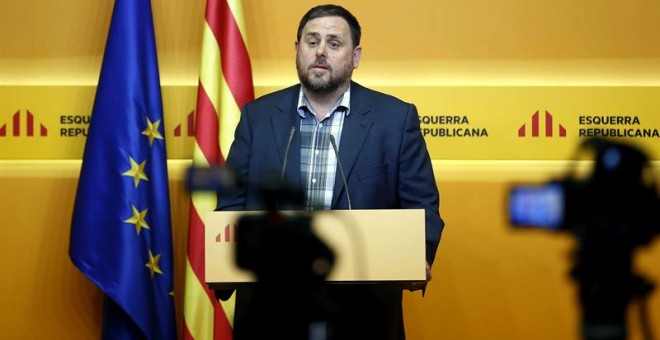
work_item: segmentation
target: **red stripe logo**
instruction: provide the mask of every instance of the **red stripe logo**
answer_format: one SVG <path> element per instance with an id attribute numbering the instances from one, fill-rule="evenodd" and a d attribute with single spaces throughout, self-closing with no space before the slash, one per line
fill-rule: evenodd
<path id="1" fill-rule="evenodd" d="M 35 131 L 36 126 L 34 114 L 28 110 L 25 111 L 24 125 L 23 124 L 23 119 L 21 119 L 22 115 L 20 109 L 13 114 L 10 122 L 0 125 L 0 137 L 7 137 L 8 131 L 9 129 L 11 132 L 11 136 L 16 137 L 23 136 L 23 132 L 25 136 L 30 137 L 34 137 L 36 133 L 41 137 L 45 137 L 48 135 L 48 131 L 47 127 L 42 124 L 38 124 L 38 131 Z M 25 131 L 21 130 L 25 125 Z M 8 130 L 8 123 L 10 127 Z"/>
<path id="2" fill-rule="evenodd" d="M 557 132 L 556 136 L 561 137 L 566 137 L 566 129 L 562 124 L 558 124 L 555 128 L 554 123 L 554 119 L 551 113 L 545 110 L 544 128 L 544 137 L 554 137 L 556 132 Z M 540 137 L 541 126 L 540 121 L 540 111 L 536 111 L 531 118 L 531 137 Z M 518 129 L 518 137 L 528 137 L 528 131 L 527 122 Z"/>

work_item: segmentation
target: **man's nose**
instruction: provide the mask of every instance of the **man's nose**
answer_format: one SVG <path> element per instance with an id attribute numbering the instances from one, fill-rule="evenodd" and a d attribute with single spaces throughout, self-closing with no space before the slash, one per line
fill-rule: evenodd
<path id="1" fill-rule="evenodd" d="M 327 46 L 325 42 L 321 42 L 317 47 L 316 52 L 317 57 L 323 57 L 327 56 Z"/>

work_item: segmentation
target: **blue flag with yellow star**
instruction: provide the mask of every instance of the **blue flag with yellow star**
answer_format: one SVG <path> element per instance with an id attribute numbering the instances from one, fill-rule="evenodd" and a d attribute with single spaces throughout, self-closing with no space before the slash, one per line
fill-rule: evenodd
<path id="1" fill-rule="evenodd" d="M 102 338 L 107 339 L 177 339 L 173 292 L 173 251 L 162 103 L 150 0 L 116 0 L 114 8 L 87 138 L 72 220 L 69 254 L 75 266 L 105 293 Z"/>

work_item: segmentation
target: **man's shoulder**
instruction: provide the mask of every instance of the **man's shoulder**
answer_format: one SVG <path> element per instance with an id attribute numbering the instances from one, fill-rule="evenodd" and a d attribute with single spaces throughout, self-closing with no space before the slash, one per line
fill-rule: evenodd
<path id="1" fill-rule="evenodd" d="M 248 104 L 251 105 L 269 105 L 278 104 L 284 100 L 289 99 L 293 99 L 297 100 L 299 91 L 301 85 L 297 84 L 286 88 L 269 93 L 263 95 L 257 98 L 253 101 Z"/>
<path id="2" fill-rule="evenodd" d="M 365 100 L 372 106 L 382 106 L 394 108 L 398 108 L 410 106 L 411 104 L 393 95 L 382 92 L 366 87 L 355 82 L 353 82 L 351 86 L 351 98 L 357 101 L 361 101 Z"/>

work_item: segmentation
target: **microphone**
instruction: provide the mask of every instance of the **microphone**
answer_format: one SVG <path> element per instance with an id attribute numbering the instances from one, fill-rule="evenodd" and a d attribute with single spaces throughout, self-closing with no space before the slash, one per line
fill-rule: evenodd
<path id="1" fill-rule="evenodd" d="M 346 192 L 349 210 L 352 210 L 352 207 L 350 197 L 349 189 L 347 183 L 346 177 L 343 169 L 341 161 L 338 154 L 338 148 L 337 148 L 334 136 L 330 133 L 329 137 L 331 144 L 337 160 L 337 164 L 339 168 L 340 172 Z"/>
<path id="2" fill-rule="evenodd" d="M 292 126 L 290 132 L 287 144 L 285 151 L 283 162 L 280 175 L 280 182 L 283 182 L 287 163 L 288 155 L 292 141 L 294 134 L 296 130 L 295 126 Z"/>

